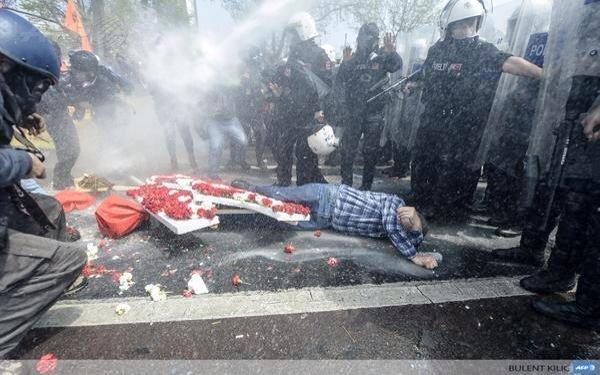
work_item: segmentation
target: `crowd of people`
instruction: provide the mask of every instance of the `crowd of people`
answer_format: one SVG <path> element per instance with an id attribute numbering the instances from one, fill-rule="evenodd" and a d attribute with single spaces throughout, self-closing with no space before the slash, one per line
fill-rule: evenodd
<path id="1" fill-rule="evenodd" d="M 429 270 L 438 266 L 434 256 L 417 253 L 426 231 L 426 220 L 464 223 L 473 210 L 473 197 L 483 170 L 474 166 L 502 74 L 522 76 L 532 88 L 546 75 L 541 65 L 502 50 L 478 36 L 487 13 L 482 0 L 450 0 L 440 15 L 440 39 L 430 47 L 423 64 L 393 90 L 386 90 L 403 71 L 403 62 L 391 33 L 382 34 L 376 23 L 363 24 L 357 35 L 356 51 L 346 47 L 341 62 L 317 44 L 318 31 L 314 19 L 306 12 L 291 17 L 286 32 L 290 48 L 284 61 L 269 61 L 256 46 L 244 51 L 238 83 L 213 85 L 202 94 L 200 126 L 185 114 L 185 106 L 158 85 L 146 84 L 163 130 L 173 173 L 180 169 L 176 148 L 176 133 L 181 134 L 194 173 L 218 179 L 222 170 L 223 150 L 229 145 L 231 166 L 249 170 L 248 144 L 253 141 L 257 167 L 265 169 L 269 151 L 277 165 L 275 186 L 255 186 L 239 180 L 235 185 L 286 200 L 312 205 L 314 226 L 373 237 L 388 237 L 402 255 Z M 0 357 L 11 351 L 40 315 L 68 289 L 72 293 L 82 286 L 78 276 L 85 262 L 85 252 L 67 242 L 78 237 L 65 226 L 64 213 L 56 201 L 22 188 L 21 179 L 45 177 L 44 161 L 32 149 L 22 150 L 9 146 L 15 132 L 37 134 L 47 127 L 56 145 L 57 161 L 52 179 L 55 190 L 72 186 L 72 171 L 80 151 L 74 120 L 83 117 L 84 109 L 90 107 L 93 121 L 111 123 L 124 104 L 120 94 L 132 92 L 132 84 L 104 65 L 91 51 L 71 51 L 68 56 L 70 68 L 67 74 L 60 73 L 61 51 L 26 20 L 5 9 L 0 14 L 0 54 L 2 114 L 0 129 Z M 521 286 L 537 293 L 565 292 L 575 287 L 576 274 L 581 273 L 575 301 L 564 303 L 536 300 L 533 307 L 543 314 L 567 322 L 595 328 L 600 324 L 600 195 L 600 26 L 594 21 L 600 14 L 599 1 L 576 0 L 579 13 L 577 39 L 577 59 L 565 59 L 565 64 L 574 64 L 570 90 L 552 159 L 533 190 L 532 204 L 509 220 L 523 231 L 519 248 L 495 250 L 497 259 L 543 267 L 546 246 L 553 229 L 559 229 L 546 269 L 522 280 Z M 413 147 L 408 155 L 396 144 L 381 144 L 390 117 L 385 115 L 392 102 L 417 96 L 422 107 Z M 377 165 L 389 148 L 395 151 L 396 172 L 403 176 L 410 164 L 411 207 L 395 195 L 371 192 Z M 193 133 L 208 139 L 208 158 L 205 170 L 197 164 L 192 137 Z M 499 196 L 503 177 L 493 165 L 484 167 L 490 197 Z M 328 184 L 318 164 L 326 156 L 328 165 L 340 165 L 341 185 Z M 355 159 L 361 143 L 363 166 L 361 186 L 354 188 Z M 498 205 L 519 206 L 514 194 L 504 194 Z M 522 190 L 524 183 L 513 177 L 513 190 Z M 523 146 L 511 160 L 526 158 Z M 504 133 L 501 144 L 510 145 L 510 137 Z M 520 110 L 518 100 L 513 99 L 515 113 Z M 292 172 L 296 162 L 295 188 Z M 119 131 L 117 125 L 106 131 Z"/>

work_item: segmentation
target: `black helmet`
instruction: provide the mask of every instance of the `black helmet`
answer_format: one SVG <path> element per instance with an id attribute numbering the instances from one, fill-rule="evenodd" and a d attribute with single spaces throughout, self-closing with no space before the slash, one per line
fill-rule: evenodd
<path id="1" fill-rule="evenodd" d="M 36 72 L 51 79 L 54 84 L 58 82 L 60 71 L 60 62 L 55 50 L 50 42 L 38 29 L 25 19 L 6 9 L 0 9 L 0 53 L 19 65 L 25 68 Z"/>
<path id="2" fill-rule="evenodd" d="M 75 50 L 70 52 L 69 53 L 69 57 L 71 68 L 75 70 L 90 72 L 96 72 L 99 66 L 99 60 L 97 56 L 93 53 L 88 51 L 82 50 Z"/>
<path id="3" fill-rule="evenodd" d="M 377 47 L 376 42 L 378 42 L 379 38 L 380 31 L 376 23 L 367 23 L 362 25 L 359 31 L 357 39 L 357 49 L 361 49 L 368 50 L 368 52 L 371 52 Z"/>

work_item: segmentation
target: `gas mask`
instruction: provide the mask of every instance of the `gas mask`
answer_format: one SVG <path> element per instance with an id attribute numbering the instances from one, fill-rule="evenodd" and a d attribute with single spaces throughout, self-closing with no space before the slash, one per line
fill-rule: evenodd
<path id="1" fill-rule="evenodd" d="M 376 24 L 372 23 L 368 23 L 363 25 L 360 29 L 357 39 L 357 52 L 365 55 L 369 55 L 378 50 L 379 46 L 379 29 Z"/>
<path id="2" fill-rule="evenodd" d="M 53 83 L 51 79 L 45 76 L 18 66 L 4 74 L 4 82 L 0 86 L 4 100 L 4 115 L 8 120 L 16 125 L 20 125 L 26 117 L 36 112 L 36 106 L 41 100 L 42 96 Z"/>
<path id="3" fill-rule="evenodd" d="M 71 75 L 73 84 L 78 87 L 82 88 L 86 88 L 94 84 L 98 75 L 95 72 L 79 70 L 72 70 Z"/>

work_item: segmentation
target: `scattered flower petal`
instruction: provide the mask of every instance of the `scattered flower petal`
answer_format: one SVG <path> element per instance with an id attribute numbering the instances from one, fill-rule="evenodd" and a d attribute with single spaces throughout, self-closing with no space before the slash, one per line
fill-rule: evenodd
<path id="1" fill-rule="evenodd" d="M 327 260 L 327 264 L 331 267 L 335 267 L 339 264 L 340 260 L 334 257 L 329 257 Z"/>
<path id="2" fill-rule="evenodd" d="M 286 244 L 284 247 L 284 252 L 288 254 L 291 254 L 295 252 L 296 250 L 296 249 L 293 245 L 289 244 Z"/>
<path id="3" fill-rule="evenodd" d="M 35 368 L 38 373 L 44 374 L 53 372 L 57 366 L 57 357 L 52 353 L 44 353 L 41 357 L 36 364 Z"/>
<path id="4" fill-rule="evenodd" d="M 321 237 L 322 233 L 320 230 L 316 230 L 314 233 L 314 236 L 318 238 Z"/>

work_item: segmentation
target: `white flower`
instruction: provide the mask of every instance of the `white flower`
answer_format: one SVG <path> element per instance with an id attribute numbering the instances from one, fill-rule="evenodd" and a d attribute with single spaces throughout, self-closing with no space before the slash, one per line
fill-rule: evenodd
<path id="1" fill-rule="evenodd" d="M 150 285 L 146 285 L 145 290 L 150 296 L 151 299 L 156 302 L 157 301 L 161 301 L 166 299 L 166 293 L 163 288 L 160 284 L 148 284 Z"/>
<path id="2" fill-rule="evenodd" d="M 119 278 L 119 284 L 120 284 L 119 288 L 121 291 L 125 291 L 129 289 L 130 289 L 131 286 L 135 284 L 133 281 L 133 277 L 131 273 L 127 272 L 124 272 Z"/>
<path id="3" fill-rule="evenodd" d="M 98 259 L 98 247 L 92 243 L 88 243 L 87 245 L 87 249 L 86 251 L 89 262 L 90 261 Z"/>

